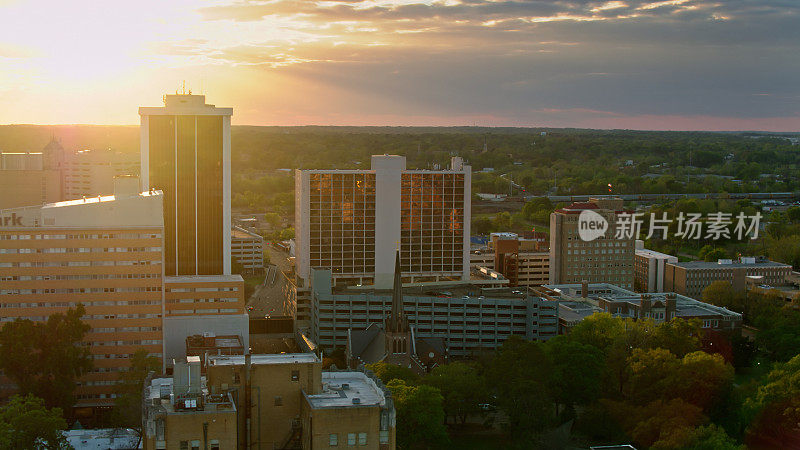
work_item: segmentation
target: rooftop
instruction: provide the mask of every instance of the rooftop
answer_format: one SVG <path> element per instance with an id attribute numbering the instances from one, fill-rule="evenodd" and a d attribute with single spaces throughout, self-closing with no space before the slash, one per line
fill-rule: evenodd
<path id="1" fill-rule="evenodd" d="M 173 378 L 155 378 L 151 380 L 150 385 L 145 387 L 145 397 L 147 400 L 147 406 L 163 408 L 168 413 L 195 413 L 196 411 L 213 412 L 221 412 L 228 411 L 235 412 L 236 407 L 230 394 L 209 394 L 206 384 L 206 377 L 200 377 L 202 395 L 195 399 L 193 405 L 186 407 L 183 406 L 187 404 L 185 399 L 178 399 L 174 396 L 173 387 Z"/>
<path id="2" fill-rule="evenodd" d="M 251 365 L 258 365 L 281 364 L 306 363 L 315 363 L 321 360 L 313 353 L 288 353 L 286 354 L 257 354 L 251 355 Z M 214 355 L 208 357 L 207 362 L 208 366 L 237 366 L 245 364 L 245 355 Z"/>
<path id="3" fill-rule="evenodd" d="M 322 372 L 322 379 L 323 388 L 321 393 L 312 395 L 304 394 L 312 409 L 326 408 L 336 408 L 366 406 L 385 406 L 386 398 L 382 389 L 370 378 L 366 374 L 359 372 Z"/>
<path id="4" fill-rule="evenodd" d="M 559 294 L 562 299 L 559 303 L 559 316 L 568 321 L 576 321 L 604 310 L 598 305 L 598 300 L 603 299 L 607 301 L 640 305 L 642 295 L 646 295 L 654 301 L 665 302 L 667 295 L 674 295 L 676 302 L 676 317 L 696 317 L 718 315 L 730 317 L 741 316 L 741 314 L 724 308 L 699 301 L 683 295 L 662 292 L 641 294 L 632 292 L 620 287 L 606 283 L 590 283 L 587 298 L 581 298 L 581 284 L 543 285 L 544 288 L 550 289 Z"/>
<path id="5" fill-rule="evenodd" d="M 690 269 L 737 268 L 771 267 L 791 267 L 790 265 L 768 260 L 755 260 L 752 262 L 745 262 L 733 260 L 719 260 L 710 262 L 704 261 L 694 261 L 671 263 L 675 266 Z"/>
<path id="6" fill-rule="evenodd" d="M 137 448 L 139 441 L 139 436 L 135 430 L 131 429 L 109 428 L 107 429 L 75 429 L 62 432 L 66 438 L 68 443 L 76 450 L 103 450 L 128 449 Z"/>
<path id="7" fill-rule="evenodd" d="M 240 274 L 233 274 L 231 275 L 192 275 L 170 276 L 165 276 L 164 279 L 165 283 L 194 283 L 229 282 L 244 281 Z"/>

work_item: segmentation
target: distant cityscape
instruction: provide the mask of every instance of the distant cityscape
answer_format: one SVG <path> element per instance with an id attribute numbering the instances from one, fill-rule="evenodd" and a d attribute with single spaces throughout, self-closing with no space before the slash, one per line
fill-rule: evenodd
<path id="1" fill-rule="evenodd" d="M 400 154 L 372 154 L 369 168 L 304 168 L 294 170 L 293 216 L 273 217 L 271 226 L 263 210 L 234 207 L 230 108 L 207 104 L 204 95 L 166 94 L 162 107 L 141 107 L 139 158 L 110 149 L 66 149 L 56 134 L 40 152 L 0 152 L 0 321 L 8 327 L 25 320 L 47 324 L 50 317 L 83 307 L 80 320 L 89 327 L 80 340 L 92 366 L 76 372 L 72 408 L 64 414 L 88 430 L 64 432 L 76 449 L 81 439 L 112 447 L 110 422 L 137 358 L 151 358 L 158 363 L 135 384 L 141 421 L 118 436 L 119 446 L 133 439 L 144 449 L 214 449 L 362 447 L 380 449 L 408 448 L 402 394 L 376 369 L 394 365 L 420 380 L 449 366 L 500 354 L 518 339 L 533 343 L 562 342 L 582 325 L 588 328 L 603 318 L 655 328 L 680 319 L 697 327 L 685 336 L 707 344 L 713 335 L 728 342 L 753 341 L 758 328 L 748 320 L 752 310 L 715 300 L 714 292 L 722 288 L 731 298 L 769 296 L 792 312 L 798 310 L 800 275 L 789 263 L 770 260 L 765 254 L 717 254 L 699 260 L 637 236 L 619 236 L 620 218 L 637 211 L 630 198 L 610 192 L 578 198 L 567 196 L 542 213 L 548 223 L 524 232 L 519 227 L 476 231 L 476 204 L 485 209 L 501 201 L 501 196 L 476 196 L 471 161 L 455 154 L 446 165 L 415 168 Z M 514 413 L 490 395 L 472 415 L 513 422 Z M 585 240 L 583 218 L 590 213 L 608 226 L 597 239 Z M 7 371 L 0 380 L 0 395 L 7 399 L 24 388 Z M 293 234 L 265 236 L 264 228 L 293 229 Z M 786 202 L 797 201 L 797 194 L 785 193 Z"/>

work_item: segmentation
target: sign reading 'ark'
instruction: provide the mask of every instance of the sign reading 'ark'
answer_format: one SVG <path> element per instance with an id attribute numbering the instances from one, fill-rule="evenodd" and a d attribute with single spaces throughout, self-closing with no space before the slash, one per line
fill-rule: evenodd
<path id="1" fill-rule="evenodd" d="M 8 227 L 19 226 L 23 226 L 22 221 L 22 216 L 16 214 L 15 212 L 10 215 L 0 216 L 0 226 Z"/>

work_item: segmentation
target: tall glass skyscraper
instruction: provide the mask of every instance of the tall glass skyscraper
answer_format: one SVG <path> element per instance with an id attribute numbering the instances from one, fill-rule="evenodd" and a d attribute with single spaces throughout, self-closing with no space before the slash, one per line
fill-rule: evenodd
<path id="1" fill-rule="evenodd" d="M 141 125 L 141 175 L 143 188 L 159 189 L 164 193 L 165 265 L 165 276 L 231 274 L 231 216 L 230 127 L 232 108 L 220 108 L 205 103 L 205 95 L 176 95 L 164 96 L 164 107 L 140 107 Z"/>

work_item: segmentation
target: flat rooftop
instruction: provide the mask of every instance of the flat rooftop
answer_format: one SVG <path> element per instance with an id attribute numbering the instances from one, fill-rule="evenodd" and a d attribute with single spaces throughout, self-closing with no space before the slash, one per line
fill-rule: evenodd
<path id="1" fill-rule="evenodd" d="M 236 407 L 230 394 L 222 394 L 214 396 L 209 394 L 206 383 L 206 379 L 203 375 L 201 378 L 201 389 L 203 400 L 203 410 L 189 409 L 176 409 L 169 395 L 173 393 L 173 378 L 155 378 L 151 380 L 150 385 L 145 387 L 145 397 L 149 400 L 146 404 L 148 408 L 155 407 L 156 404 L 168 413 L 175 414 L 187 414 L 228 411 L 235 412 Z"/>
<path id="2" fill-rule="evenodd" d="M 428 284 L 422 285 L 404 284 L 402 288 L 403 296 L 427 297 L 474 298 L 484 297 L 489 298 L 518 298 L 522 299 L 526 298 L 527 287 L 511 287 L 505 286 L 499 283 L 491 283 L 487 285 L 467 283 L 461 281 L 456 284 Z M 367 289 L 363 288 L 354 288 L 334 289 L 333 295 L 341 294 L 358 295 L 364 294 L 392 296 L 392 290 Z"/>
<path id="3" fill-rule="evenodd" d="M 322 372 L 322 379 L 323 388 L 321 394 L 309 395 L 304 395 L 313 409 L 327 408 L 360 407 L 369 406 L 382 406 L 386 404 L 386 398 L 381 388 L 370 378 L 366 374 L 359 372 Z"/>
<path id="4" fill-rule="evenodd" d="M 563 300 L 559 301 L 559 316 L 569 321 L 579 320 L 596 312 L 602 312 L 602 308 L 598 307 L 598 300 L 602 299 L 613 302 L 628 303 L 639 306 L 642 295 L 647 295 L 654 301 L 665 301 L 667 294 L 674 294 L 676 302 L 676 317 L 696 317 L 720 315 L 725 316 L 741 316 L 741 314 L 724 308 L 699 301 L 683 295 L 662 292 L 656 293 L 636 293 L 620 287 L 606 283 L 590 284 L 587 298 L 581 298 L 581 284 L 549 285 L 543 286 L 556 292 L 560 292 Z"/>
<path id="5" fill-rule="evenodd" d="M 767 260 L 753 263 L 744 263 L 737 261 L 733 261 L 729 263 L 722 263 L 711 261 L 712 262 L 700 261 L 695 261 L 672 263 L 674 266 L 690 269 L 716 269 L 739 268 L 759 268 L 774 267 L 776 268 L 791 267 L 790 265 L 782 263 Z"/>
<path id="6" fill-rule="evenodd" d="M 174 283 L 187 283 L 222 282 L 229 282 L 244 281 L 240 274 L 233 274 L 231 275 L 194 275 L 172 276 L 165 276 L 164 279 L 165 284 Z"/>
<path id="7" fill-rule="evenodd" d="M 251 355 L 251 365 L 258 365 L 281 364 L 306 363 L 315 363 L 321 360 L 313 353 L 287 353 L 285 354 L 257 354 Z M 245 364 L 245 355 L 214 355 L 207 358 L 207 364 L 210 366 L 237 366 Z"/>

